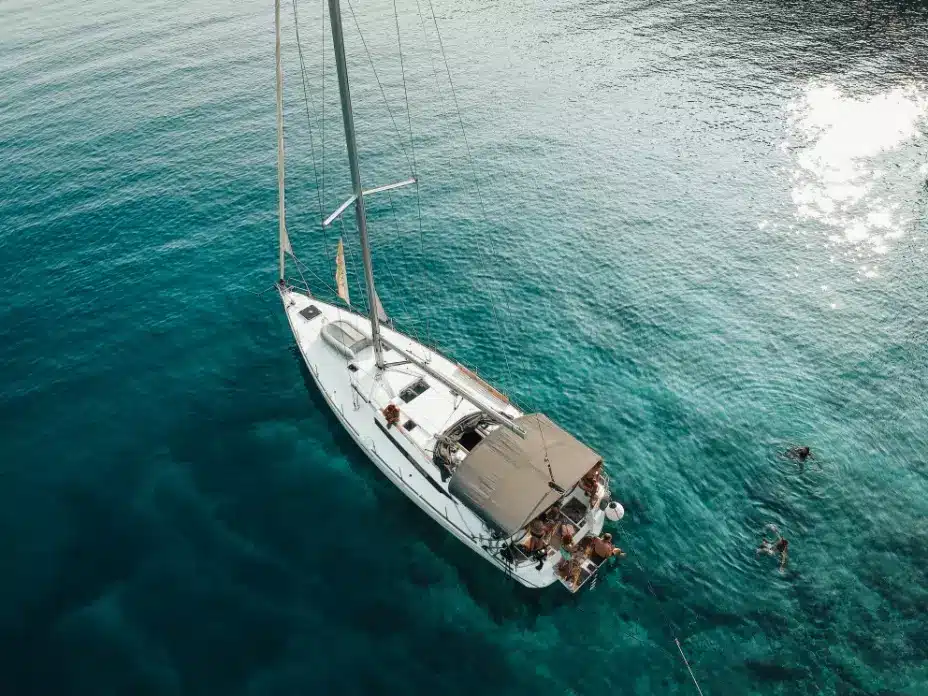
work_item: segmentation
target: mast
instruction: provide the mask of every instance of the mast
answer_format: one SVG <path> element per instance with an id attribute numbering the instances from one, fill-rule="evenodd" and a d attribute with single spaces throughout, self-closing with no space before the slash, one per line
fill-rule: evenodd
<path id="1" fill-rule="evenodd" d="M 275 0 L 276 68 L 276 100 L 278 199 L 279 231 L 279 280 L 284 282 L 285 272 L 285 252 L 292 253 L 286 229 L 285 206 L 285 165 L 282 97 L 283 81 L 281 57 L 280 4 L 280 0 Z"/>
<path id="2" fill-rule="evenodd" d="M 384 366 L 382 345 L 380 331 L 380 320 L 377 310 L 379 304 L 375 289 L 361 180 L 348 78 L 339 0 L 328 0 L 331 25 L 346 143 L 355 203 L 357 224 L 359 229 L 363 260 L 372 337 L 376 365 L 379 369 Z"/>

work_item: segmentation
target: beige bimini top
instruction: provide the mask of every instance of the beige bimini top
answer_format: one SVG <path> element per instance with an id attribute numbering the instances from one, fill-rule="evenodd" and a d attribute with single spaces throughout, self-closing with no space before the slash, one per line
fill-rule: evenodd
<path id="1" fill-rule="evenodd" d="M 482 518 L 510 536 L 554 503 L 601 460 L 600 456 L 542 414 L 529 414 L 514 420 L 527 433 L 524 439 L 503 426 L 495 429 L 471 451 L 456 469 L 450 483 L 449 491 Z M 552 480 L 560 490 L 551 486 Z"/>

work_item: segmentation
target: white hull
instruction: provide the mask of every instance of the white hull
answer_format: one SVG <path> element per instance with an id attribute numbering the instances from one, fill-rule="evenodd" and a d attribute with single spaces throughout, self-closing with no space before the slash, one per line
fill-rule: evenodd
<path id="1" fill-rule="evenodd" d="M 430 517 L 475 553 L 526 587 L 542 588 L 560 580 L 555 570 L 562 557 L 552 550 L 539 568 L 537 562 L 508 563 L 499 553 L 514 540 L 501 537 L 470 509 L 452 495 L 439 467 L 431 456 L 435 437 L 460 418 L 479 410 L 436 380 L 428 380 L 429 389 L 407 403 L 401 402 L 401 424 L 388 427 L 382 411 L 401 391 L 425 376 L 423 370 L 410 363 L 389 367 L 376 378 L 373 349 L 367 348 L 352 356 L 336 349 L 322 334 L 322 327 L 331 322 L 347 323 L 366 335 L 370 333 L 370 320 L 340 307 L 311 298 L 290 288 L 281 288 L 281 296 L 289 323 L 301 355 L 316 385 L 333 412 L 357 444 L 385 476 Z M 449 379 L 459 381 L 463 378 L 460 366 L 401 333 L 382 326 L 382 336 L 387 345 L 409 353 Z M 524 414 L 487 387 L 483 389 L 474 381 L 465 384 L 479 393 L 480 397 L 508 416 L 516 418 Z M 588 513 L 578 536 L 600 533 L 605 513 L 596 510 Z M 403 361 L 395 350 L 386 350 L 385 363 Z"/>

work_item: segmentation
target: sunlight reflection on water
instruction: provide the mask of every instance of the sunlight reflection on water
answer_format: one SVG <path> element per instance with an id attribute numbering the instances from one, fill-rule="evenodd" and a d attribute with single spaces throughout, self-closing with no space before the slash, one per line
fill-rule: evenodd
<path id="1" fill-rule="evenodd" d="M 802 95 L 788 105 L 788 135 L 783 144 L 784 151 L 793 153 L 792 196 L 798 218 L 823 222 L 829 243 L 843 248 L 843 255 L 860 263 L 858 270 L 859 276 L 871 278 L 879 274 L 875 260 L 888 252 L 894 241 L 904 237 L 911 221 L 911 212 L 906 207 L 914 187 L 921 186 L 928 171 L 921 157 L 908 156 L 925 141 L 928 124 L 928 90 L 922 85 L 899 87 L 874 95 L 851 95 L 832 85 L 810 84 Z"/>

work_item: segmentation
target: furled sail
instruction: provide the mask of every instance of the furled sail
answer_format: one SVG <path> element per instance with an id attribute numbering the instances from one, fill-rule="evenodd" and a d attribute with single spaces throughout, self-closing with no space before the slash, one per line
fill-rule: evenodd
<path id="1" fill-rule="evenodd" d="M 382 322 L 387 323 L 389 319 L 383 307 L 378 295 L 375 290 L 374 294 L 374 298 L 375 306 L 378 318 Z"/>
<path id="2" fill-rule="evenodd" d="M 278 199 L 279 245 L 279 280 L 284 282 L 286 269 L 285 260 L 285 254 L 293 254 L 286 228 L 285 183 L 285 161 L 282 99 L 283 85 L 283 76 L 281 64 L 280 19 L 280 0 L 275 1 L 276 63 L 276 100 Z"/>
<path id="3" fill-rule="evenodd" d="M 337 251 L 335 279 L 336 283 L 338 296 L 348 304 L 350 304 L 350 298 L 347 280 L 347 276 L 344 253 L 343 241 L 339 239 Z"/>
<path id="4" fill-rule="evenodd" d="M 284 225 L 280 225 L 279 234 L 279 243 L 282 250 L 293 257 L 293 253 L 285 223 Z"/>

